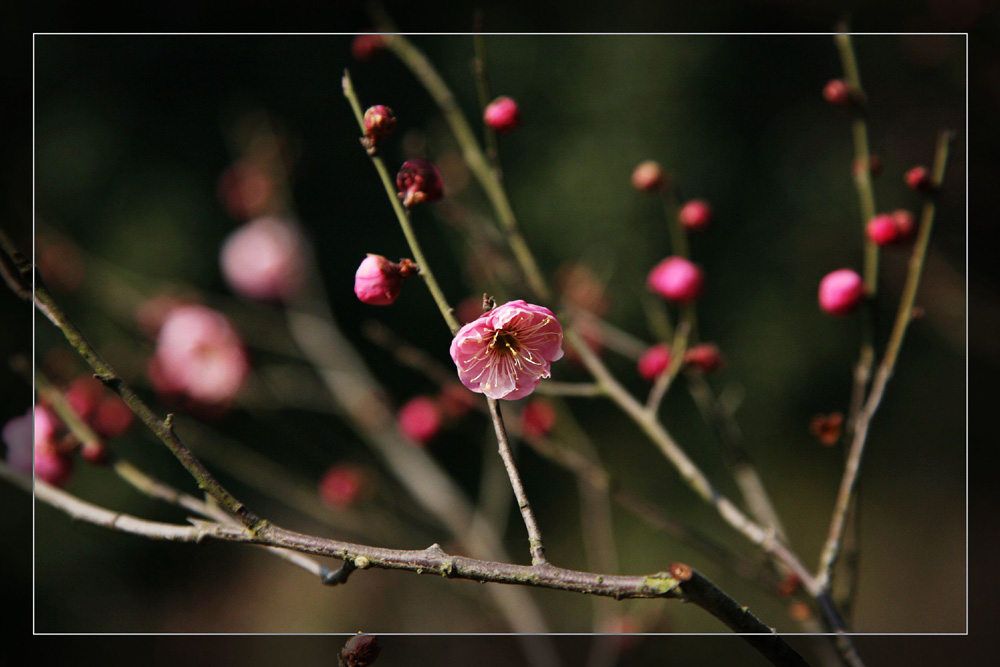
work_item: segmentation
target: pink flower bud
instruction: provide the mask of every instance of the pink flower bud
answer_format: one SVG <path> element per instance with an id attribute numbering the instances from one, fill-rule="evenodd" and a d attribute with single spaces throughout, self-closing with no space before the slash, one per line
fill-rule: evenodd
<path id="1" fill-rule="evenodd" d="M 519 109 L 515 101 L 511 97 L 502 96 L 497 98 L 487 106 L 484 112 L 484 122 L 490 127 L 501 134 L 505 134 L 516 128 L 520 122 Z"/>
<path id="2" fill-rule="evenodd" d="M 832 79 L 823 87 L 823 97 L 829 104 L 839 106 L 845 106 L 851 104 L 852 100 L 852 95 L 851 90 L 847 82 L 841 79 Z"/>
<path id="3" fill-rule="evenodd" d="M 39 404 L 35 406 L 33 421 L 33 444 L 35 448 L 52 445 L 56 439 L 57 431 L 62 427 L 62 423 L 51 409 L 45 405 Z"/>
<path id="4" fill-rule="evenodd" d="M 925 193 L 930 192 L 934 189 L 930 174 L 927 168 L 923 166 L 916 166 L 907 171 L 904 176 L 904 180 L 907 186 L 912 190 Z"/>
<path id="5" fill-rule="evenodd" d="M 864 284 L 861 277 L 854 271 L 849 269 L 842 269 L 831 272 L 820 281 L 818 296 L 820 308 L 825 312 L 831 315 L 838 316 L 848 315 L 856 309 L 864 297 Z"/>
<path id="6" fill-rule="evenodd" d="M 688 202 L 682 206 L 678 214 L 678 219 L 682 226 L 691 231 L 698 231 L 707 227 L 713 219 L 713 212 L 708 203 L 703 200 L 696 199 Z"/>
<path id="7" fill-rule="evenodd" d="M 684 362 L 689 368 L 693 368 L 707 374 L 716 371 L 724 365 L 724 358 L 716 345 L 709 343 L 703 343 L 694 346 L 686 351 L 684 357 Z"/>
<path id="8" fill-rule="evenodd" d="M 425 445 L 434 439 L 440 430 L 441 422 L 441 417 L 439 409 L 435 401 L 425 396 L 420 396 L 412 399 L 402 406 L 397 415 L 397 421 L 402 432 L 410 439 L 421 445 Z"/>
<path id="9" fill-rule="evenodd" d="M 424 158 L 416 158 L 405 161 L 397 175 L 398 196 L 402 199 L 404 207 L 409 208 L 416 204 L 440 200 L 443 195 L 443 186 L 440 173 L 434 164 Z"/>
<path id="10" fill-rule="evenodd" d="M 353 57 L 360 62 L 371 60 L 374 56 L 383 51 L 385 47 L 383 37 L 377 34 L 368 34 L 364 35 L 359 35 L 352 40 L 350 49 Z"/>
<path id="11" fill-rule="evenodd" d="M 395 128 L 397 121 L 390 108 L 383 105 L 375 105 L 366 110 L 363 118 L 365 141 L 363 141 L 370 153 L 374 153 L 374 149 L 391 135 Z"/>
<path id="12" fill-rule="evenodd" d="M 656 162 L 651 160 L 647 160 L 636 166 L 631 177 L 631 181 L 634 188 L 641 191 L 650 192 L 654 192 L 662 190 L 668 187 L 668 181 L 665 173 L 661 166 Z"/>
<path id="13" fill-rule="evenodd" d="M 359 466 L 348 464 L 339 464 L 330 467 L 324 474 L 319 484 L 319 492 L 322 499 L 326 504 L 335 508 L 346 508 L 356 503 L 366 492 L 369 486 L 369 480 L 365 470 Z"/>
<path id="14" fill-rule="evenodd" d="M 916 223 L 914 215 L 910 211 L 903 209 L 897 209 L 891 214 L 896 224 L 898 235 L 898 240 L 902 242 L 911 238 L 915 231 L 916 227 Z"/>
<path id="15" fill-rule="evenodd" d="M 555 424 L 557 416 L 555 409 L 547 399 L 532 399 L 525 407 L 521 415 L 521 432 L 526 437 L 540 437 L 548 434 Z"/>
<path id="16" fill-rule="evenodd" d="M 35 447 L 34 456 L 34 473 L 37 478 L 57 487 L 64 487 L 72 477 L 73 469 L 73 462 L 69 454 L 59 451 L 53 446 Z"/>
<path id="17" fill-rule="evenodd" d="M 117 396 L 108 396 L 99 403 L 91 418 L 91 422 L 95 431 L 103 437 L 108 438 L 118 437 L 127 431 L 133 421 L 133 413 L 126 403 Z"/>
<path id="18" fill-rule="evenodd" d="M 251 221 L 230 234 L 223 244 L 220 255 L 220 263 L 225 280 L 234 291 L 251 299 L 263 301 L 275 301 L 286 300 L 294 296 L 303 285 L 305 256 L 304 242 L 296 227 L 291 223 L 268 217 Z"/>
<path id="19" fill-rule="evenodd" d="M 354 291 L 362 302 L 372 305 L 390 305 L 399 297 L 403 278 L 401 265 L 394 263 L 379 255 L 368 254 L 356 270 Z"/>
<path id="20" fill-rule="evenodd" d="M 640 357 L 638 361 L 638 371 L 641 377 L 651 382 L 668 369 L 671 357 L 669 349 L 665 344 L 657 344 L 648 348 Z"/>
<path id="21" fill-rule="evenodd" d="M 884 246 L 896 242 L 899 236 L 898 226 L 893 216 L 886 214 L 880 214 L 870 220 L 866 227 L 866 235 L 872 242 L 879 246 Z"/>
<path id="22" fill-rule="evenodd" d="M 704 277 L 702 270 L 695 264 L 679 256 L 670 256 L 662 261 L 653 268 L 647 278 L 647 287 L 664 298 L 680 304 L 691 302 L 699 297 L 703 289 Z"/>

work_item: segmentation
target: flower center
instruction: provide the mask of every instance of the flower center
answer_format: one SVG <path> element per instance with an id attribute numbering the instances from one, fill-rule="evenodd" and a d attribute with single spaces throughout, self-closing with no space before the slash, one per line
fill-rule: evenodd
<path id="1" fill-rule="evenodd" d="M 489 346 L 491 351 L 497 349 L 503 354 L 507 349 L 516 357 L 518 354 L 519 344 L 517 332 L 509 331 L 504 329 L 496 330 L 493 340 Z"/>

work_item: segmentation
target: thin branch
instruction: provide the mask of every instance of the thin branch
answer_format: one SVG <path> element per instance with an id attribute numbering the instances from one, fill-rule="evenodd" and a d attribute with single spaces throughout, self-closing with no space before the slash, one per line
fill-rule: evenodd
<path id="1" fill-rule="evenodd" d="M 462 151 L 465 160 L 490 201 L 507 236 L 511 249 L 526 275 L 531 290 L 544 302 L 551 301 L 551 294 L 542 273 L 521 232 L 505 190 L 491 168 L 453 94 L 447 85 L 424 54 L 402 35 L 384 35 L 385 44 L 411 71 L 421 82 L 440 108 Z"/>
<path id="2" fill-rule="evenodd" d="M 853 428 L 853 437 L 826 541 L 820 558 L 817 581 L 828 590 L 832 579 L 832 570 L 838 558 L 848 513 L 856 487 L 870 423 L 881 402 L 888 382 L 893 373 L 906 331 L 912 319 L 912 313 L 929 244 L 936 208 L 935 198 L 931 196 L 925 201 L 918 234 L 909 264 L 907 276 L 891 334 L 883 357 L 872 383 L 872 387 Z M 954 136 L 952 131 L 944 131 L 939 136 L 935 155 L 932 180 L 935 192 L 943 182 L 950 151 L 950 143 Z"/>
<path id="3" fill-rule="evenodd" d="M 545 551 L 539 527 L 527 497 L 511 451 L 498 401 L 489 397 L 487 401 L 499 445 L 498 450 L 508 474 L 517 503 L 528 533 L 530 551 L 533 564 L 537 565 L 546 564 Z"/>
<path id="4" fill-rule="evenodd" d="M 174 455 L 197 482 L 199 487 L 211 495 L 226 511 L 251 531 L 256 531 L 266 522 L 239 501 L 218 482 L 173 432 L 171 425 L 166 421 L 159 419 L 148 406 L 98 353 L 55 301 L 45 287 L 36 283 L 33 297 L 37 308 L 48 316 L 51 321 L 61 330 L 68 341 L 92 368 L 100 381 L 118 393 L 136 415 Z M 4 232 L 0 229 L 0 245 L 23 276 L 30 272 L 30 266 Z"/>

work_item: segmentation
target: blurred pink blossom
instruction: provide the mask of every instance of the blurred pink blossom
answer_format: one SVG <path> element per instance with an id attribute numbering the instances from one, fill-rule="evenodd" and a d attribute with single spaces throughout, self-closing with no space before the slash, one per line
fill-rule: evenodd
<path id="1" fill-rule="evenodd" d="M 698 298 L 703 290 L 704 280 L 704 275 L 701 269 L 695 264 L 680 256 L 670 256 L 663 260 L 652 269 L 647 278 L 647 286 L 650 290 L 671 301 L 682 304 L 691 302 Z"/>
<path id="2" fill-rule="evenodd" d="M 667 370 L 669 366 L 671 357 L 669 348 L 663 344 L 657 344 L 648 348 L 640 357 L 638 361 L 638 369 L 640 376 L 649 381 L 655 381 L 657 377 Z"/>
<path id="3" fill-rule="evenodd" d="M 220 260 L 223 274 L 230 287 L 236 292 L 251 299 L 268 301 L 289 299 L 300 289 L 304 278 L 304 242 L 297 228 L 291 223 L 273 217 L 267 217 L 253 220 L 231 233 L 222 246 Z"/>
<path id="4" fill-rule="evenodd" d="M 249 362 L 242 342 L 227 318 L 219 312 L 201 305 L 185 305 L 169 311 L 158 334 L 155 353 L 150 362 L 150 378 L 158 392 L 169 394 L 182 394 L 199 403 L 211 406 L 228 403 L 235 397 L 249 371 Z"/>
<path id="5" fill-rule="evenodd" d="M 2 429 L 2 438 L 6 446 L 5 462 L 12 468 L 26 474 L 31 474 L 34 447 L 33 438 L 33 432 L 37 435 L 40 430 L 35 424 L 38 416 L 33 416 L 31 408 L 23 415 L 9 420 Z"/>
<path id="6" fill-rule="evenodd" d="M 551 363 L 563 357 L 562 341 L 563 333 L 561 325 L 549 309 L 517 300 L 495 308 L 462 327 L 452 341 L 450 352 L 462 383 L 472 391 L 485 394 L 490 398 L 512 400 L 522 398 L 532 393 L 540 381 L 551 376 L 550 369 Z"/>

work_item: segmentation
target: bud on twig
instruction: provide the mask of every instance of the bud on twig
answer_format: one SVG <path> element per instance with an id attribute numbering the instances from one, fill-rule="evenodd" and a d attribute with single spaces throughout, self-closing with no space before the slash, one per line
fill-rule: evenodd
<path id="1" fill-rule="evenodd" d="M 365 667 L 374 664 L 381 650 L 376 635 L 368 634 L 359 634 L 350 638 L 346 643 L 338 656 L 338 667 Z"/>

